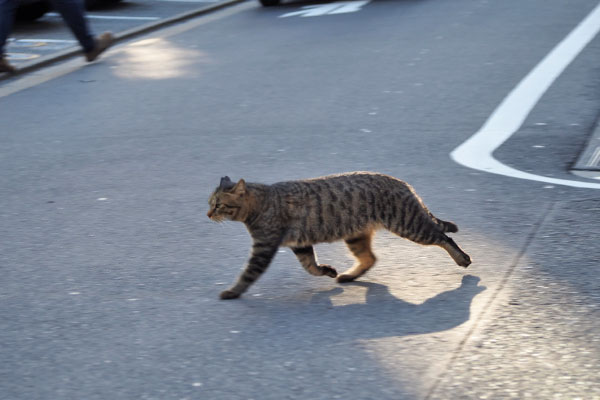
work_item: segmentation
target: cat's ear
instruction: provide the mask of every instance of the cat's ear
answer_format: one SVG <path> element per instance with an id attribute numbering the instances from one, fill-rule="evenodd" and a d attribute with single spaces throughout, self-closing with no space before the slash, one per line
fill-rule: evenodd
<path id="1" fill-rule="evenodd" d="M 240 179 L 235 185 L 233 188 L 232 193 L 240 195 L 246 193 L 246 184 L 244 180 L 242 179 Z"/>
<path id="2" fill-rule="evenodd" d="M 226 176 L 221 178 L 219 188 L 222 189 L 227 190 L 233 187 L 234 185 L 233 183 L 228 176 Z"/>

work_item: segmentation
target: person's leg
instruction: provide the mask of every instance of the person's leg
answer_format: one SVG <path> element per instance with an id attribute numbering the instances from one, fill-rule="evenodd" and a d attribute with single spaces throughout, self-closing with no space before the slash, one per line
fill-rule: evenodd
<path id="1" fill-rule="evenodd" d="M 96 43 L 93 36 L 90 31 L 84 14 L 85 12 L 85 8 L 83 0 L 51 0 L 51 2 L 57 12 L 59 12 L 65 22 L 79 42 L 85 53 L 88 53 L 94 50 Z"/>
<path id="2" fill-rule="evenodd" d="M 95 38 L 90 31 L 89 27 L 85 18 L 85 6 L 83 0 L 51 0 L 54 7 L 61 15 L 63 19 L 79 42 L 85 54 L 87 61 L 90 62 L 94 60 L 113 43 L 114 39 L 110 32 L 106 32 Z"/>
<path id="3" fill-rule="evenodd" d="M 4 59 L 4 50 L 5 44 L 11 31 L 14 20 L 17 1 L 15 0 L 0 0 L 0 72 L 13 72 L 16 70 Z"/>
<path id="4" fill-rule="evenodd" d="M 0 0 L 0 54 L 3 54 L 5 44 L 12 30 L 13 23 L 14 21 L 17 2 L 16 0 Z"/>

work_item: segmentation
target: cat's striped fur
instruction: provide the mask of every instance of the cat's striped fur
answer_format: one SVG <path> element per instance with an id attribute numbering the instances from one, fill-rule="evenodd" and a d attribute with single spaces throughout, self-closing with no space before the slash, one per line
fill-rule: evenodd
<path id="1" fill-rule="evenodd" d="M 460 249 L 446 233 L 459 231 L 454 223 L 441 220 L 432 215 L 410 185 L 396 178 L 383 174 L 367 172 L 355 172 L 306 180 L 282 182 L 271 185 L 247 183 L 242 179 L 235 184 L 227 177 L 222 178 L 219 186 L 210 197 L 208 217 L 215 221 L 230 220 L 244 222 L 253 240 L 252 253 L 247 265 L 235 285 L 221 294 L 222 299 L 238 298 L 266 269 L 280 246 L 290 247 L 309 274 L 336 277 L 339 282 L 352 281 L 363 274 L 374 265 L 376 259 L 371 249 L 371 240 L 375 230 L 384 228 L 402 237 L 424 245 L 437 245 L 445 249 L 458 265 L 466 267 L 471 263 L 470 257 Z M 312 245 L 321 242 L 331 242 L 343 239 L 357 260 L 357 264 L 339 276 L 332 266 L 318 264 Z"/>

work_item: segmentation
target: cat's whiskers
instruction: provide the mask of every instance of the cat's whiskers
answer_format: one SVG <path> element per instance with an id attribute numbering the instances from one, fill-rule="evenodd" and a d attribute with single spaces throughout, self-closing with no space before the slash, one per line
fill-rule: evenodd
<path id="1" fill-rule="evenodd" d="M 211 219 L 212 222 L 216 222 L 217 224 L 222 225 L 226 220 L 227 219 L 222 216 L 213 216 Z"/>

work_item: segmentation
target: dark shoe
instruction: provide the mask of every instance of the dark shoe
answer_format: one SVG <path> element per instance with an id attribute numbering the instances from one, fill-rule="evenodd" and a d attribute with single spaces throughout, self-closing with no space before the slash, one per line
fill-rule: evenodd
<path id="1" fill-rule="evenodd" d="M 4 57 L 0 57 L 0 73 L 14 73 L 18 70 L 15 67 L 8 63 L 8 62 Z"/>
<path id="2" fill-rule="evenodd" d="M 105 32 L 96 38 L 96 43 L 95 47 L 92 51 L 85 53 L 86 60 L 89 62 L 93 61 L 114 42 L 113 34 L 109 32 Z"/>

